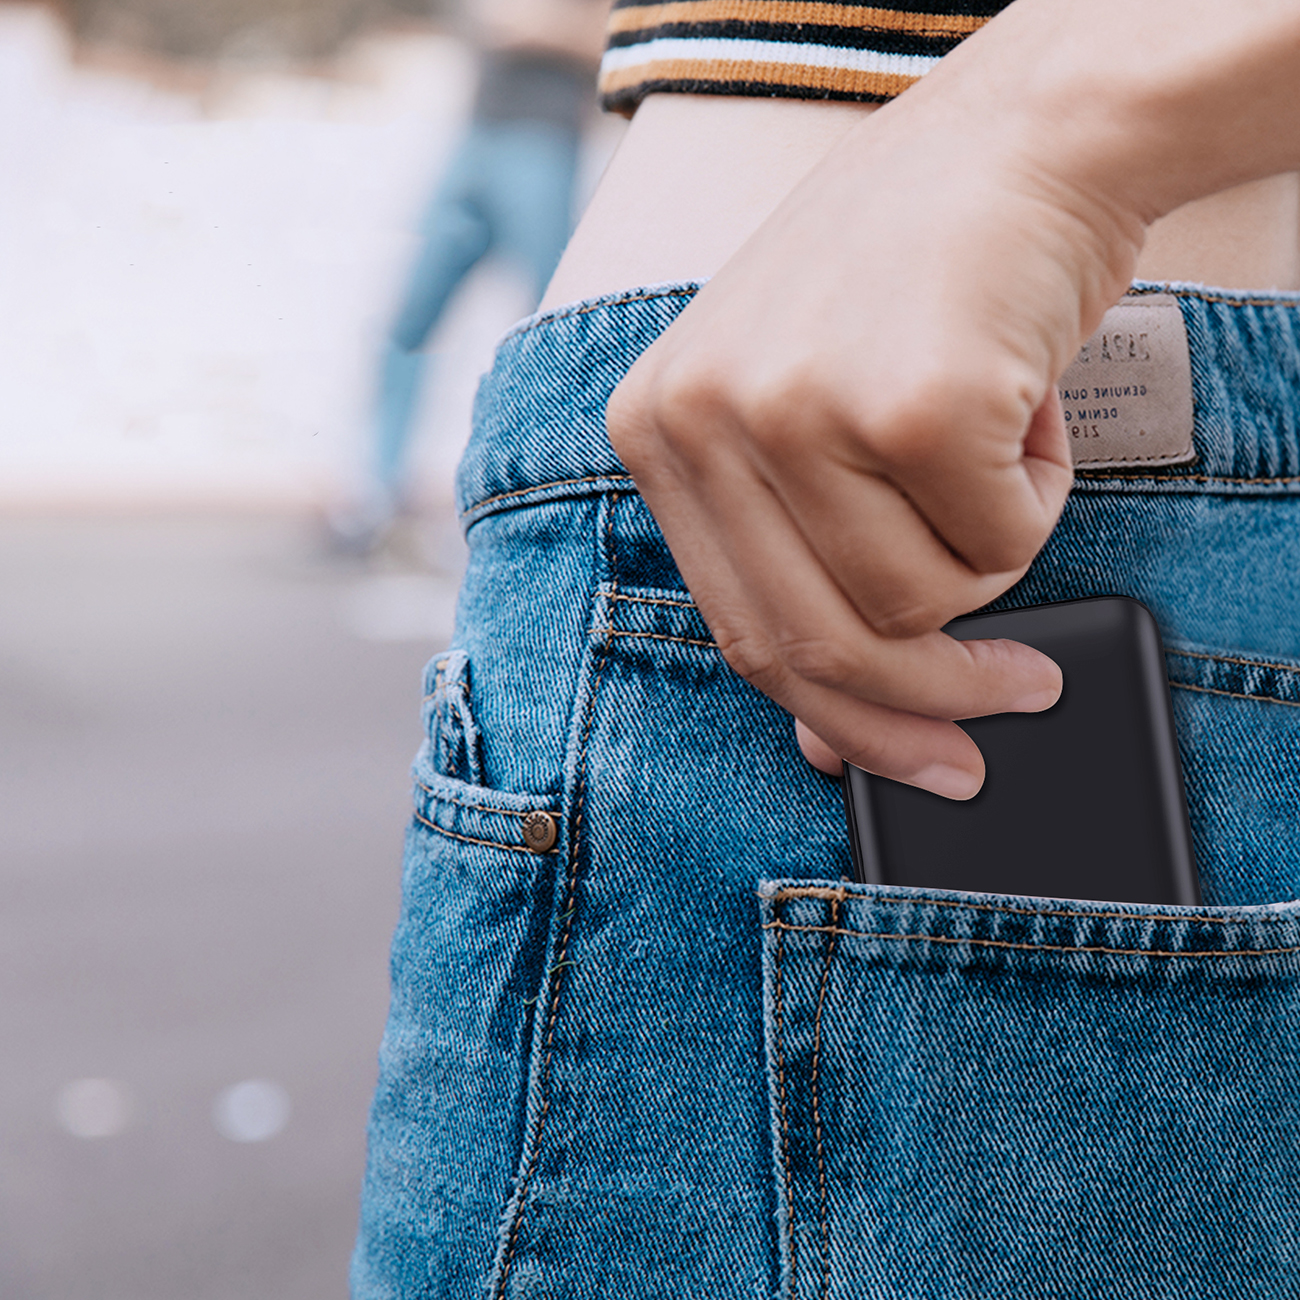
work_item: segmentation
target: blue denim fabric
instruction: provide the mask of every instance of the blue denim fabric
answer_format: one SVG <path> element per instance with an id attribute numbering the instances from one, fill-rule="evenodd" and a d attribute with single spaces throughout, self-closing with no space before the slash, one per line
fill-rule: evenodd
<path id="1" fill-rule="evenodd" d="M 506 338 L 483 388 L 458 487 L 472 553 L 452 648 L 431 664 L 393 967 L 393 1007 L 383 1045 L 353 1282 L 356 1300 L 434 1297 L 660 1300 L 1091 1298 L 1294 1297 L 1300 1294 L 1300 684 L 1300 298 L 1215 294 L 1177 285 L 1194 356 L 1197 462 L 1149 473 L 1082 474 L 1054 537 L 1006 605 L 1118 592 L 1151 606 L 1165 635 L 1205 904 L 1195 908 L 1124 906 L 851 885 L 839 789 L 798 757 L 788 716 L 728 670 L 642 501 L 604 438 L 603 405 L 626 368 L 690 300 L 692 286 L 667 286 L 571 307 L 527 321 Z M 525 847 L 522 821 L 538 811 L 554 817 L 560 837 L 546 854 Z M 1091 804 L 1080 772 L 1080 816 L 1105 816 Z"/>

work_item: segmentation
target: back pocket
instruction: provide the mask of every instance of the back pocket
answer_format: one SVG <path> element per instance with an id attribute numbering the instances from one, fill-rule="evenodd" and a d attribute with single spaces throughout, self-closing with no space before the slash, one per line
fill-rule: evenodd
<path id="1" fill-rule="evenodd" d="M 1130 1300 L 1200 1296 L 1294 1298 L 1300 1249 L 1300 904 L 1235 908 L 1124 907 L 804 881 L 767 883 L 761 894 L 766 1043 L 786 1297 L 898 1298 L 1119 1297 Z"/>
<path id="2" fill-rule="evenodd" d="M 358 1293 L 391 1292 L 394 1260 L 419 1268 L 419 1278 L 401 1284 L 424 1294 L 431 1269 L 447 1294 L 478 1290 L 489 1273 L 499 1221 L 521 1148 L 530 1047 L 537 996 L 543 978 L 553 884 L 563 826 L 556 796 L 486 788 L 482 783 L 481 737 L 474 717 L 470 663 L 462 651 L 451 651 L 429 664 L 424 712 L 426 737 L 413 767 L 415 805 L 406 845 L 401 912 L 392 944 L 390 1013 L 380 1054 L 356 1270 Z"/>

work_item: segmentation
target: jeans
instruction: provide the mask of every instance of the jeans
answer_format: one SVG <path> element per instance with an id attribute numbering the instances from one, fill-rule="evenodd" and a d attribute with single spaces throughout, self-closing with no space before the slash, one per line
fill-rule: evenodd
<path id="1" fill-rule="evenodd" d="M 568 239 L 579 142 L 577 133 L 550 123 L 525 121 L 472 124 L 439 184 L 422 222 L 423 244 L 410 273 L 403 299 L 389 334 L 381 364 L 378 418 L 373 469 L 382 492 L 392 500 L 400 497 L 409 438 L 428 361 L 422 347 L 455 291 L 482 257 L 494 252 L 517 264 L 540 299 Z"/>
<path id="2" fill-rule="evenodd" d="M 536 316 L 507 336 L 483 385 L 457 489 L 471 549 L 453 646 L 429 666 L 392 979 L 353 1276 L 354 1297 L 744 1300 L 1268 1297 L 1300 1296 L 1300 403 L 1300 296 L 1218 294 L 1175 285 L 1192 346 L 1197 461 L 1174 469 L 1081 473 L 1055 534 L 1004 606 L 1116 593 L 1145 601 L 1162 625 L 1204 899 L 1200 907 L 1120 905 L 852 885 L 839 787 L 800 759 L 790 717 L 726 667 L 649 513 L 604 436 L 603 405 L 632 361 L 690 301 L 684 284 L 637 291 Z M 1104 817 L 1079 772 L 1079 817 Z"/>

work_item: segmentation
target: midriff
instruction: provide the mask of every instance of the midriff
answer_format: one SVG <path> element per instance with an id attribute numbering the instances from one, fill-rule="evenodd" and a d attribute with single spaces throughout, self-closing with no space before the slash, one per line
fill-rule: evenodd
<path id="1" fill-rule="evenodd" d="M 875 105 L 683 95 L 654 95 L 642 103 L 579 224 L 542 302 L 543 309 L 644 284 L 708 278 L 727 261 L 804 175 Z M 1245 185 L 1184 206 L 1153 225 L 1136 271 L 1142 279 L 1186 281 L 1242 289 L 1300 289 L 1300 175 L 1286 174 Z"/>

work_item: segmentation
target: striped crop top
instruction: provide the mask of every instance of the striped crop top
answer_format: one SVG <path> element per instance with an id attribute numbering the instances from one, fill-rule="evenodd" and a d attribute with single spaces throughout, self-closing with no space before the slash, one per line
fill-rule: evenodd
<path id="1" fill-rule="evenodd" d="M 873 3 L 827 3 L 817 0 L 614 0 L 599 84 L 605 108 L 629 115 L 644 96 L 658 92 L 867 101 L 882 101 L 899 94 L 967 36 L 1008 5 L 1011 0 L 877 0 Z"/>

